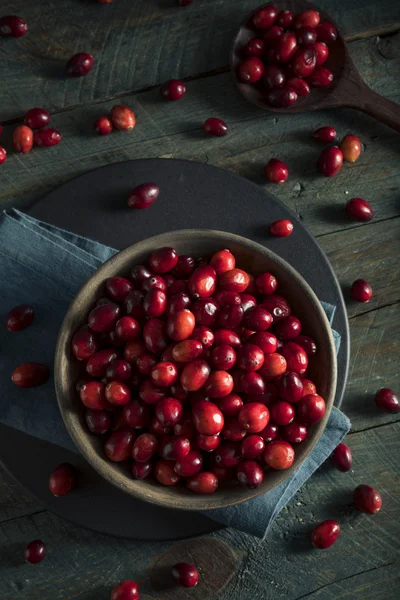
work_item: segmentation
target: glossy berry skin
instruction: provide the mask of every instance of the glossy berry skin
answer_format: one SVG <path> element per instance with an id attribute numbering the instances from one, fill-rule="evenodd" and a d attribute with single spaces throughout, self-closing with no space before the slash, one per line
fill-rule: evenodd
<path id="1" fill-rule="evenodd" d="M 349 447 L 345 443 L 340 443 L 335 449 L 332 454 L 331 457 L 332 462 L 337 469 L 343 472 L 346 472 L 350 470 L 352 466 L 352 453 Z"/>
<path id="2" fill-rule="evenodd" d="M 177 342 L 182 341 L 189 338 L 193 332 L 195 325 L 195 318 L 192 312 L 188 309 L 184 309 L 178 311 L 170 316 L 168 319 L 166 327 L 166 331 L 169 337 L 173 340 Z"/>
<path id="3" fill-rule="evenodd" d="M 103 333 L 111 330 L 116 322 L 120 313 L 120 308 L 117 304 L 110 302 L 110 303 L 101 305 L 94 308 L 89 314 L 88 321 L 90 328 L 94 331 L 98 333 Z"/>
<path id="4" fill-rule="evenodd" d="M 151 352 L 155 354 L 159 354 L 165 350 L 169 342 L 167 334 L 166 329 L 165 323 L 159 319 L 151 318 L 146 324 L 143 329 L 143 339 L 145 343 L 147 349 Z"/>
<path id="5" fill-rule="evenodd" d="M 265 45 L 262 39 L 257 38 L 253 38 L 244 46 L 242 51 L 244 56 L 249 57 L 255 56 L 256 57 L 262 57 L 265 49 Z"/>
<path id="6" fill-rule="evenodd" d="M 215 450 L 219 446 L 221 442 L 221 436 L 217 434 L 211 435 L 197 434 L 195 442 L 198 449 L 207 452 L 211 452 Z"/>
<path id="7" fill-rule="evenodd" d="M 274 158 L 267 163 L 265 169 L 265 175 L 268 180 L 273 183 L 283 183 L 288 179 L 289 171 L 287 165 L 278 159 Z"/>
<path id="8" fill-rule="evenodd" d="M 296 34 L 297 42 L 300 47 L 313 47 L 317 39 L 317 34 L 314 27 L 304 26 L 296 29 Z"/>
<path id="9" fill-rule="evenodd" d="M 285 64 L 289 62 L 294 56 L 298 47 L 297 42 L 296 36 L 293 32 L 289 31 L 280 36 L 277 41 L 274 47 L 274 57 L 278 63 Z"/>
<path id="10" fill-rule="evenodd" d="M 275 276 L 270 273 L 266 272 L 257 277 L 255 281 L 256 286 L 259 293 L 266 295 L 273 294 L 276 290 L 278 286 L 278 282 Z"/>
<path id="11" fill-rule="evenodd" d="M 257 332 L 249 338 L 249 343 L 252 343 L 259 347 L 263 352 L 265 354 L 273 353 L 276 352 L 277 346 L 277 339 L 275 335 L 269 332 Z"/>
<path id="12" fill-rule="evenodd" d="M 400 412 L 400 401 L 398 396 L 395 391 L 389 388 L 382 388 L 376 393 L 375 397 L 375 401 L 376 405 L 381 411 L 389 413 L 395 414 Z"/>
<path id="13" fill-rule="evenodd" d="M 127 580 L 120 583 L 112 590 L 111 595 L 111 600 L 138 600 L 140 595 L 139 592 L 139 587 L 135 581 Z"/>
<path id="14" fill-rule="evenodd" d="M 110 429 L 111 425 L 111 417 L 109 412 L 105 411 L 87 409 L 85 413 L 85 421 L 88 428 L 90 432 L 96 435 L 103 435 Z"/>
<path id="15" fill-rule="evenodd" d="M 337 32 L 335 28 L 331 23 L 325 21 L 316 26 L 317 37 L 318 41 L 328 44 L 334 42 L 337 38 Z"/>
<path id="16" fill-rule="evenodd" d="M 105 376 L 107 368 L 110 364 L 118 358 L 118 355 L 114 348 L 107 348 L 94 353 L 90 356 L 86 364 L 86 369 L 87 373 L 93 377 L 101 377 Z"/>
<path id="17" fill-rule="evenodd" d="M 239 424 L 243 430 L 249 433 L 257 433 L 263 430 L 269 422 L 270 415 L 268 409 L 264 404 L 256 402 L 251 402 L 244 405 L 240 411 L 238 417 Z"/>
<path id="18" fill-rule="evenodd" d="M 200 494 L 209 494 L 213 493 L 217 490 L 218 486 L 218 478 L 214 473 L 210 472 L 203 471 L 194 475 L 187 480 L 187 485 L 188 489 L 195 493 Z"/>
<path id="19" fill-rule="evenodd" d="M 179 422 L 182 416 L 183 412 L 183 408 L 182 403 L 178 400 L 172 397 L 168 397 L 159 401 L 156 406 L 155 410 L 155 414 L 158 420 L 163 424 L 172 426 Z"/>
<path id="20" fill-rule="evenodd" d="M 157 438 L 153 435 L 148 433 L 142 433 L 135 441 L 133 447 L 132 453 L 132 457 L 138 462 L 145 462 L 149 461 L 158 450 L 158 442 Z"/>
<path id="21" fill-rule="evenodd" d="M 158 186 L 153 183 L 144 183 L 134 188 L 129 196 L 128 201 L 128 206 L 132 208 L 141 209 L 147 208 L 153 204 L 157 200 L 160 191 Z"/>
<path id="22" fill-rule="evenodd" d="M 0 165 L 5 162 L 6 158 L 7 158 L 7 153 L 5 149 L 1 146 L 0 147 Z"/>
<path id="23" fill-rule="evenodd" d="M 202 343 L 194 339 L 185 340 L 175 345 L 172 350 L 172 354 L 173 360 L 179 363 L 187 363 L 195 359 L 201 355 L 203 351 L 203 347 Z"/>
<path id="24" fill-rule="evenodd" d="M 156 250 L 152 252 L 150 256 L 148 261 L 150 269 L 155 273 L 159 274 L 163 274 L 168 272 L 172 270 L 176 265 L 178 261 L 178 255 L 175 249 L 170 247 L 164 247 Z"/>
<path id="25" fill-rule="evenodd" d="M 301 346 L 305 351 L 308 356 L 312 356 L 316 354 L 317 352 L 317 346 L 314 340 L 310 336 L 304 335 L 299 335 L 294 339 L 295 343 Z"/>
<path id="26" fill-rule="evenodd" d="M 318 168 L 321 173 L 326 177 L 331 177 L 337 174 L 340 170 L 342 166 L 343 162 L 343 155 L 341 150 L 336 146 L 326 148 L 322 151 L 318 160 Z"/>
<path id="27" fill-rule="evenodd" d="M 261 455 L 265 447 L 265 443 L 263 438 L 259 435 L 249 435 L 245 437 L 241 443 L 241 447 L 240 447 L 243 458 L 250 460 L 257 458 Z"/>
<path id="28" fill-rule="evenodd" d="M 217 346 L 212 350 L 211 357 L 211 362 L 214 368 L 218 370 L 229 370 L 235 365 L 236 361 L 236 353 L 231 346 L 221 344 Z"/>
<path id="29" fill-rule="evenodd" d="M 277 40 L 284 32 L 283 28 L 277 25 L 274 25 L 268 29 L 265 33 L 263 37 L 263 41 L 266 47 L 273 46 Z"/>
<path id="30" fill-rule="evenodd" d="M 246 372 L 242 374 L 240 382 L 241 386 L 243 392 L 250 395 L 254 395 L 258 396 L 264 394 L 266 386 L 263 377 L 259 373 L 253 372 Z"/>
<path id="31" fill-rule="evenodd" d="M 176 584 L 188 588 L 193 587 L 197 585 L 199 578 L 199 574 L 195 566 L 191 564 L 182 562 L 174 565 L 172 569 L 172 576 Z"/>
<path id="32" fill-rule="evenodd" d="M 243 400 L 237 393 L 231 393 L 226 396 L 218 400 L 218 407 L 221 411 L 225 417 L 234 417 L 238 415 L 243 405 Z"/>
<path id="33" fill-rule="evenodd" d="M 316 66 L 316 55 L 315 51 L 311 48 L 300 48 L 293 57 L 292 62 L 292 70 L 294 74 L 298 77 L 308 77 L 314 70 Z"/>
<path id="34" fill-rule="evenodd" d="M 316 53 L 316 65 L 317 67 L 321 66 L 325 63 L 328 58 L 329 54 L 329 50 L 326 44 L 322 42 L 317 41 L 314 46 L 314 49 Z"/>
<path id="35" fill-rule="evenodd" d="M 9 331 L 14 332 L 20 331 L 26 328 L 32 324 L 34 317 L 35 312 L 33 306 L 26 304 L 16 306 L 7 314 L 6 321 L 6 326 Z"/>
<path id="36" fill-rule="evenodd" d="M 113 126 L 119 130 L 126 131 L 131 130 L 135 127 L 136 123 L 136 119 L 133 111 L 124 105 L 116 105 L 112 107 L 110 116 Z"/>
<path id="37" fill-rule="evenodd" d="M 153 463 L 149 461 L 149 462 L 140 463 L 135 461 L 134 461 L 132 465 L 131 471 L 134 478 L 135 479 L 141 480 L 146 478 L 152 473 L 153 467 Z"/>
<path id="38" fill-rule="evenodd" d="M 368 485 L 360 485 L 354 490 L 353 499 L 354 506 L 359 510 L 368 514 L 375 514 L 380 511 L 382 504 L 382 500 L 381 496 L 377 490 L 372 487 Z"/>
<path id="39" fill-rule="evenodd" d="M 281 27 L 285 29 L 289 29 L 291 26 L 293 22 L 294 16 L 293 12 L 292 12 L 288 10 L 282 10 L 278 15 L 276 20 L 276 24 Z"/>
<path id="40" fill-rule="evenodd" d="M 313 134 L 313 138 L 314 140 L 319 142 L 326 143 L 334 142 L 337 138 L 337 133 L 335 129 L 333 127 L 329 126 L 325 126 L 316 130 Z"/>
<path id="41" fill-rule="evenodd" d="M 94 128 L 97 133 L 102 136 L 107 135 L 111 133 L 113 129 L 113 126 L 111 121 L 108 117 L 102 116 L 95 121 Z"/>
<path id="42" fill-rule="evenodd" d="M 30 128 L 34 130 L 36 129 L 40 129 L 47 126 L 50 121 L 50 113 L 46 110 L 42 108 L 33 108 L 28 110 L 24 118 L 24 123 Z"/>
<path id="43" fill-rule="evenodd" d="M 297 414 L 296 419 L 302 424 L 307 425 L 311 425 L 321 420 L 324 415 L 326 410 L 326 406 L 325 402 L 323 398 L 317 394 L 309 394 L 301 399 L 297 405 Z"/>
<path id="44" fill-rule="evenodd" d="M 24 388 L 28 388 L 40 386 L 48 379 L 50 374 L 47 366 L 39 363 L 23 363 L 14 370 L 11 377 L 12 381 L 17 387 Z"/>
<path id="45" fill-rule="evenodd" d="M 0 17 L 0 36 L 7 37 L 11 37 L 18 38 L 24 36 L 28 30 L 28 26 L 26 22 L 21 18 L 17 16 L 13 15 L 8 15 L 6 16 Z"/>
<path id="46" fill-rule="evenodd" d="M 251 460 L 242 460 L 239 464 L 237 468 L 236 475 L 238 480 L 240 484 L 246 486 L 250 488 L 256 488 L 260 486 L 263 482 L 264 478 L 264 474 L 262 469 L 260 465 L 255 461 Z"/>
<path id="47" fill-rule="evenodd" d="M 360 141 L 358 137 L 354 135 L 350 134 L 345 136 L 342 140 L 340 144 L 340 148 L 343 154 L 343 157 L 345 161 L 353 163 L 358 159 L 361 153 L 362 146 Z"/>
<path id="48" fill-rule="evenodd" d="M 285 401 L 279 401 L 270 407 L 271 420 L 278 425 L 283 426 L 290 424 L 293 420 L 295 415 L 295 411 L 292 405 Z"/>
<path id="49" fill-rule="evenodd" d="M 278 353 L 273 353 L 264 355 L 264 363 L 260 372 L 261 375 L 267 379 L 272 379 L 281 375 L 287 370 L 287 362 L 284 356 Z"/>
<path id="50" fill-rule="evenodd" d="M 216 270 L 211 266 L 208 265 L 197 268 L 188 280 L 188 288 L 191 295 L 197 298 L 207 298 L 213 294 L 216 288 Z"/>
<path id="51" fill-rule="evenodd" d="M 237 356 L 238 357 L 237 366 L 241 369 L 247 371 L 255 371 L 259 370 L 262 366 L 264 362 L 264 354 L 260 348 L 254 344 L 246 343 L 238 349 Z"/>
<path id="52" fill-rule="evenodd" d="M 373 293 L 372 288 L 367 281 L 361 279 L 357 279 L 359 280 L 354 281 L 351 288 L 351 293 L 352 299 L 358 302 L 367 303 L 372 297 Z"/>
<path id="53" fill-rule="evenodd" d="M 234 383 L 232 376 L 228 372 L 223 370 L 213 371 L 209 376 L 205 384 L 205 392 L 210 398 L 215 399 L 222 398 L 232 392 Z"/>
<path id="54" fill-rule="evenodd" d="M 106 398 L 109 403 L 114 405 L 119 406 L 127 404 L 131 400 L 131 395 L 130 388 L 125 384 L 121 382 L 117 381 L 112 381 L 106 385 L 105 394 Z"/>
<path id="55" fill-rule="evenodd" d="M 272 64 L 268 65 L 268 63 L 265 67 L 263 77 L 263 84 L 265 88 L 270 90 L 283 87 L 286 81 L 286 76 L 284 70 L 280 66 Z"/>
<path id="56" fill-rule="evenodd" d="M 51 147 L 59 144 L 62 140 L 62 134 L 54 128 L 45 128 L 37 131 L 34 135 L 34 142 L 35 146 L 42 147 Z"/>
<path id="57" fill-rule="evenodd" d="M 204 124 L 204 131 L 208 134 L 217 137 L 222 137 L 228 135 L 228 127 L 226 123 L 222 119 L 211 117 L 206 120 Z"/>
<path id="58" fill-rule="evenodd" d="M 303 425 L 293 422 L 285 426 L 280 429 L 280 433 L 284 440 L 292 444 L 297 443 L 301 443 L 306 439 L 307 435 L 307 428 Z"/>
<path id="59" fill-rule="evenodd" d="M 211 370 L 207 362 L 201 359 L 197 359 L 188 363 L 187 363 L 182 371 L 180 378 L 180 382 L 182 386 L 186 391 L 193 392 L 198 390 L 203 387 L 207 380 L 210 374 Z"/>
<path id="60" fill-rule="evenodd" d="M 239 80 L 244 83 L 255 83 L 260 80 L 263 75 L 264 71 L 264 64 L 260 58 L 253 56 L 242 61 L 239 65 L 237 69 L 237 75 Z"/>
<path id="61" fill-rule="evenodd" d="M 104 384 L 100 381 L 96 381 L 94 380 L 85 382 L 80 388 L 80 398 L 83 404 L 88 408 L 94 410 L 102 410 L 106 408 L 107 404 L 105 394 L 105 389 Z"/>
<path id="62" fill-rule="evenodd" d="M 232 442 L 225 442 L 219 446 L 215 452 L 215 461 L 217 465 L 225 468 L 229 468 L 234 467 L 238 465 L 241 459 L 240 444 Z"/>
<path id="63" fill-rule="evenodd" d="M 294 228 L 292 222 L 288 220 L 277 220 L 270 225 L 269 230 L 270 235 L 274 237 L 287 237 L 292 234 Z"/>
<path id="64" fill-rule="evenodd" d="M 33 145 L 33 132 L 30 128 L 25 125 L 22 125 L 17 127 L 14 131 L 13 136 L 13 147 L 16 152 L 21 153 L 27 153 L 32 149 Z"/>
<path id="65" fill-rule="evenodd" d="M 67 463 L 63 463 L 56 467 L 51 474 L 49 480 L 49 489 L 52 494 L 57 497 L 64 496 L 71 492 L 75 485 L 75 469 L 71 465 Z"/>
<path id="66" fill-rule="evenodd" d="M 131 457 L 135 434 L 130 431 L 125 431 L 121 430 L 112 432 L 105 444 L 104 449 L 106 455 L 108 459 L 114 462 L 121 462 Z"/>
<path id="67" fill-rule="evenodd" d="M 88 53 L 77 53 L 76 55 L 72 56 L 69 60 L 66 65 L 66 72 L 69 77 L 79 77 L 87 75 L 92 69 L 94 60 L 92 55 Z"/>
<path id="68" fill-rule="evenodd" d="M 298 77 L 294 77 L 287 80 L 287 86 L 295 91 L 298 97 L 302 97 L 307 96 L 310 92 L 310 88 L 308 84 L 305 80 Z"/>
<path id="69" fill-rule="evenodd" d="M 274 440 L 267 444 L 263 454 L 264 462 L 270 467 L 276 470 L 284 470 L 290 467 L 293 463 L 295 456 L 295 452 L 291 444 L 283 440 Z"/>
<path id="70" fill-rule="evenodd" d="M 280 397 L 284 400 L 293 404 L 297 404 L 303 396 L 303 383 L 300 376 L 295 372 L 286 372 L 282 377 L 279 383 L 279 391 Z"/>
<path id="71" fill-rule="evenodd" d="M 195 450 L 190 450 L 190 452 L 185 456 L 177 460 L 174 467 L 175 472 L 180 476 L 184 477 L 188 477 L 192 476 L 201 471 L 203 462 L 202 454 Z"/>
<path id="72" fill-rule="evenodd" d="M 215 345 L 224 344 L 230 345 L 234 348 L 241 346 L 241 340 L 237 333 L 231 330 L 225 329 L 219 329 L 214 332 L 214 339 Z"/>
<path id="73" fill-rule="evenodd" d="M 244 292 L 247 288 L 249 284 L 250 280 L 249 276 L 246 272 L 241 269 L 237 268 L 233 268 L 232 270 L 225 272 L 220 276 L 219 281 L 220 288 L 229 291 L 240 293 Z"/>
<path id="74" fill-rule="evenodd" d="M 174 464 L 170 461 L 163 459 L 159 459 L 156 463 L 154 467 L 154 475 L 159 483 L 165 486 L 172 486 L 177 484 L 180 478 L 178 474 L 174 471 Z"/>
<path id="75" fill-rule="evenodd" d="M 133 289 L 133 285 L 128 279 L 121 277 L 112 277 L 106 280 L 106 291 L 108 296 L 113 300 L 120 303 L 124 301 L 128 296 Z"/>
<path id="76" fill-rule="evenodd" d="M 269 91 L 266 95 L 266 100 L 269 105 L 278 108 L 283 108 L 291 106 L 296 102 L 297 98 L 297 94 L 294 88 L 287 86 L 279 88 L 277 88 Z"/>
<path id="77" fill-rule="evenodd" d="M 194 426 L 199 433 L 205 435 L 214 435 L 220 433 L 224 426 L 224 416 L 216 404 L 205 400 L 199 400 L 192 406 L 192 415 Z"/>
<path id="78" fill-rule="evenodd" d="M 275 332 L 278 338 L 285 341 L 293 340 L 300 334 L 301 330 L 301 323 L 299 319 L 292 315 L 282 319 L 277 323 Z"/>
<path id="79" fill-rule="evenodd" d="M 268 423 L 267 425 L 259 434 L 265 442 L 267 444 L 272 441 L 277 437 L 279 430 L 278 426 L 272 423 Z"/>
<path id="80" fill-rule="evenodd" d="M 320 16 L 317 10 L 310 9 L 305 11 L 304 11 L 295 17 L 293 25 L 293 28 L 296 30 L 302 27 L 317 27 L 320 22 Z"/>
<path id="81" fill-rule="evenodd" d="M 334 520 L 326 520 L 314 528 L 312 532 L 311 540 L 312 544 L 315 548 L 322 549 L 326 549 L 333 545 L 336 541 L 339 535 L 340 531 L 340 526 L 338 522 Z"/>
<path id="82" fill-rule="evenodd" d="M 37 564 L 41 562 L 45 558 L 47 553 L 46 546 L 44 542 L 40 540 L 34 540 L 29 543 L 26 547 L 24 551 L 24 557 L 25 561 L 31 564 Z"/>
<path id="83" fill-rule="evenodd" d="M 257 10 L 253 17 L 253 23 L 256 28 L 261 29 L 267 29 L 273 25 L 277 19 L 278 13 L 277 9 L 274 6 L 270 5 Z"/>
<path id="84" fill-rule="evenodd" d="M 160 92 L 163 98 L 170 101 L 175 101 L 181 99 L 185 95 L 186 89 L 185 85 L 181 80 L 172 79 L 161 85 Z"/>
<path id="85" fill-rule="evenodd" d="M 310 380 L 308 379 L 304 379 L 304 377 L 302 381 L 303 387 L 303 396 L 304 396 L 317 393 L 316 385 Z"/>
<path id="86" fill-rule="evenodd" d="M 318 66 L 320 67 L 316 67 L 308 78 L 308 83 L 314 87 L 323 88 L 328 87 L 332 84 L 333 80 L 333 74 L 330 70 L 322 66 Z"/>
<path id="87" fill-rule="evenodd" d="M 352 198 L 346 205 L 346 211 L 349 216 L 355 220 L 360 221 L 370 221 L 373 217 L 373 210 L 370 204 L 365 200 L 361 198 Z"/>

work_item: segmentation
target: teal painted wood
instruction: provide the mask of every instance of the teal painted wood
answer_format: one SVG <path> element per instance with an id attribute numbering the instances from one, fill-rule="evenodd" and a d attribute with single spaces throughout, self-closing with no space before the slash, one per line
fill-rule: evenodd
<path id="1" fill-rule="evenodd" d="M 5 0 L 1 8 L 3 14 L 17 14 L 26 19 L 29 26 L 29 34 L 18 40 L 0 40 L 2 51 L 1 80 L 8 83 L 0 87 L 0 121 L 21 116 L 28 108 L 43 104 L 51 110 L 86 104 L 153 86 L 173 77 L 189 77 L 226 67 L 231 43 L 238 26 L 246 14 L 261 4 L 261 0 L 243 0 L 239 2 L 197 0 L 188 8 L 178 8 L 173 0 L 117 0 L 111 5 L 101 6 L 94 0 L 64 0 L 61 11 L 59 2 L 52 0 Z M 317 3 L 338 22 L 348 37 L 364 36 L 369 32 L 393 31 L 400 22 L 400 3 L 396 0 L 389 0 L 379 3 L 374 0 L 339 2 L 332 0 L 321 0 Z M 96 63 L 89 76 L 71 81 L 64 78 L 64 64 L 74 53 L 83 51 L 93 53 Z"/>

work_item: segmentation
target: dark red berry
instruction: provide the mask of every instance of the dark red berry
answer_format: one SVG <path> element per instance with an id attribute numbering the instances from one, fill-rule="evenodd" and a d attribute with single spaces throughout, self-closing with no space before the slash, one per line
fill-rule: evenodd
<path id="1" fill-rule="evenodd" d="M 102 136 L 110 134 L 113 129 L 113 127 L 112 123 L 110 119 L 104 116 L 100 116 L 95 122 L 94 128 L 97 133 Z"/>
<path id="2" fill-rule="evenodd" d="M 357 509 L 363 512 L 370 514 L 375 514 L 380 511 L 382 504 L 382 500 L 381 496 L 377 490 L 372 487 L 368 485 L 360 485 L 354 490 L 353 499 L 354 504 Z"/>
<path id="3" fill-rule="evenodd" d="M 336 468 L 342 472 L 346 472 L 350 470 L 352 466 L 352 454 L 350 449 L 345 443 L 340 443 L 335 449 L 331 455 L 331 459 Z"/>
<path id="4" fill-rule="evenodd" d="M 47 553 L 46 546 L 44 542 L 40 540 L 34 540 L 29 543 L 26 547 L 24 551 L 24 558 L 26 562 L 33 564 L 37 564 L 41 562 L 45 558 Z"/>
<path id="5" fill-rule="evenodd" d="M 376 393 L 375 398 L 375 402 L 377 406 L 381 411 L 395 414 L 400 412 L 400 401 L 398 396 L 395 391 L 389 388 L 382 388 Z"/>
<path id="6" fill-rule="evenodd" d="M 24 119 L 24 123 L 30 128 L 34 130 L 35 129 L 40 129 L 47 126 L 50 121 L 50 114 L 47 110 L 40 108 L 31 108 L 26 114 Z"/>
<path id="7" fill-rule="evenodd" d="M 343 162 L 343 155 L 341 150 L 336 146 L 332 146 L 324 149 L 321 154 L 318 161 L 318 167 L 320 171 L 323 175 L 327 177 L 331 177 L 338 173 L 342 166 Z"/>
<path id="8" fill-rule="evenodd" d="M 92 55 L 88 53 L 78 53 L 69 59 L 66 66 L 66 72 L 68 76 L 73 77 L 79 77 L 87 75 L 92 69 L 94 60 Z"/>
<path id="9" fill-rule="evenodd" d="M 328 548 L 334 544 L 338 537 L 340 532 L 340 526 L 338 522 L 334 520 L 326 520 L 318 525 L 313 529 L 311 539 L 313 546 L 319 549 L 324 549 Z"/>
<path id="10" fill-rule="evenodd" d="M 296 102 L 297 98 L 297 94 L 294 88 L 288 86 L 274 89 L 269 91 L 266 95 L 266 100 L 269 105 L 278 108 L 283 108 L 292 106 Z"/>
<path id="11" fill-rule="evenodd" d="M 222 120 L 218 118 L 212 117 L 205 121 L 204 126 L 204 131 L 212 136 L 221 137 L 225 136 L 228 132 L 228 128 L 226 123 Z"/>
<path id="12" fill-rule="evenodd" d="M 111 595 L 111 600 L 139 600 L 139 587 L 135 581 L 127 580 L 120 583 L 112 590 Z"/>
<path id="13" fill-rule="evenodd" d="M 293 225 L 291 221 L 287 220 L 277 220 L 270 225 L 269 230 L 270 234 L 274 237 L 288 237 L 293 231 Z"/>
<path id="14" fill-rule="evenodd" d="M 329 143 L 335 141 L 337 138 L 337 133 L 335 129 L 333 127 L 329 126 L 325 126 L 316 130 L 313 134 L 313 139 L 320 142 L 325 143 Z"/>
<path id="15" fill-rule="evenodd" d="M 189 588 L 197 585 L 199 579 L 199 575 L 198 571 L 194 565 L 188 563 L 180 562 L 182 563 L 175 564 L 172 569 L 172 576 L 175 582 L 180 586 Z"/>
<path id="16" fill-rule="evenodd" d="M 31 325 L 33 321 L 35 312 L 33 307 L 27 304 L 23 304 L 13 307 L 15 308 L 11 309 L 6 318 L 6 325 L 8 330 L 13 332 L 20 331 Z"/>
<path id="17" fill-rule="evenodd" d="M 359 280 L 354 281 L 351 288 L 351 295 L 353 299 L 358 302 L 367 303 L 371 299 L 373 294 L 372 292 L 372 288 L 367 281 L 361 279 L 357 279 Z"/>
<path id="18" fill-rule="evenodd" d="M 260 58 L 253 56 L 242 61 L 239 65 L 237 69 L 237 75 L 240 81 L 244 83 L 254 83 L 260 80 L 263 74 L 264 70 L 264 64 Z"/>
<path id="19" fill-rule="evenodd" d="M 328 44 L 334 42 L 337 38 L 337 32 L 335 28 L 331 23 L 325 21 L 320 23 L 316 26 L 316 30 L 317 36 L 318 41 L 323 42 Z"/>
<path id="20" fill-rule="evenodd" d="M 165 83 L 161 86 L 160 91 L 161 95 L 167 100 L 173 101 L 178 100 L 182 98 L 186 92 L 186 88 L 184 83 L 181 80 L 171 79 Z"/>
<path id="21" fill-rule="evenodd" d="M 57 497 L 64 496 L 72 491 L 75 486 L 75 469 L 71 465 L 67 463 L 63 463 L 56 467 L 50 476 L 49 481 L 49 489 L 52 494 Z"/>
<path id="22" fill-rule="evenodd" d="M 23 363 L 14 370 L 11 377 L 13 384 L 22 388 L 29 388 L 42 385 L 49 377 L 50 373 L 48 367 L 39 363 Z"/>
<path id="23" fill-rule="evenodd" d="M 354 219 L 358 221 L 370 221 L 373 216 L 373 210 L 370 204 L 365 200 L 361 198 L 352 198 L 346 205 L 346 211 L 349 216 Z"/>
<path id="24" fill-rule="evenodd" d="M 139 209 L 143 209 L 147 208 L 153 204 L 157 200 L 160 191 L 158 186 L 153 183 L 144 183 L 134 188 L 130 195 L 129 194 L 128 203 L 129 207 Z"/>
<path id="25" fill-rule="evenodd" d="M 62 134 L 54 128 L 45 128 L 37 131 L 34 135 L 34 145 L 41 147 L 49 147 L 54 146 L 58 144 L 62 141 Z"/>
<path id="26" fill-rule="evenodd" d="M 7 37 L 11 37 L 18 38 L 24 36 L 28 30 L 28 26 L 26 22 L 21 18 L 17 16 L 13 15 L 8 15 L 6 16 L 0 17 L 0 36 Z"/>

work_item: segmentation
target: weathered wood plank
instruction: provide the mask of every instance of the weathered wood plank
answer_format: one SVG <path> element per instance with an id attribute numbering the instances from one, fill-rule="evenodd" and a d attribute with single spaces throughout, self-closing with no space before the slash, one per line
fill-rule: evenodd
<path id="1" fill-rule="evenodd" d="M 400 447 L 400 424 L 393 424 L 370 431 L 350 435 L 347 440 L 353 451 L 354 463 L 352 471 L 342 474 L 327 464 L 321 468 L 281 514 L 274 525 L 265 543 L 230 529 L 221 532 L 210 538 L 226 542 L 238 560 L 235 576 L 219 595 L 209 594 L 207 586 L 207 570 L 203 572 L 203 587 L 200 583 L 195 597 L 240 600 L 251 597 L 257 600 L 272 597 L 277 599 L 296 600 L 307 594 L 320 591 L 321 598 L 323 586 L 335 585 L 337 589 L 345 593 L 350 578 L 360 577 L 361 582 L 364 573 L 399 560 L 400 510 L 398 495 L 399 464 L 395 457 Z M 144 598 L 164 598 L 163 593 L 152 588 L 148 575 L 151 568 L 168 548 L 175 553 L 177 544 L 163 543 L 142 543 L 119 540 L 77 528 L 48 513 L 42 513 L 4 523 L 0 528 L 0 543 L 3 550 L 0 557 L 1 578 L 0 583 L 0 596 L 9 600 L 63 600 L 77 598 L 84 600 L 106 599 L 113 584 L 125 578 L 140 580 Z M 364 516 L 350 508 L 352 491 L 359 483 L 371 483 L 380 490 L 383 500 L 382 512 L 373 517 Z M 325 553 L 312 549 L 309 536 L 312 527 L 325 518 L 337 518 L 343 527 L 338 543 Z M 48 543 L 48 556 L 38 568 L 23 563 L 22 553 L 25 542 L 39 536 Z M 393 589 L 392 578 L 382 578 L 382 584 L 389 591 Z M 224 552 L 216 554 L 216 562 L 224 560 Z"/>
<path id="2" fill-rule="evenodd" d="M 42 0 L 39 4 L 33 0 L 6 0 L 2 5 L 2 14 L 18 14 L 28 21 L 29 34 L 18 40 L 2 40 L 2 81 L 8 83 L 0 88 L 1 120 L 20 116 L 30 107 L 44 104 L 51 110 L 84 104 L 156 85 L 172 77 L 187 77 L 221 68 L 227 65 L 230 46 L 240 23 L 247 13 L 260 5 L 260 0 L 244 0 L 240 2 L 216 2 L 212 0 L 201 0 L 184 9 L 176 7 L 174 0 L 119 0 L 110 6 L 99 7 L 95 1 L 80 2 L 64 0 L 61 14 L 59 4 L 53 0 Z M 348 36 L 368 35 L 368 32 L 392 31 L 397 23 L 400 28 L 400 8 L 397 0 L 389 0 L 377 6 L 375 0 L 339 4 L 333 0 L 320 0 L 319 5 L 332 14 Z M 66 80 L 63 72 L 64 66 L 69 57 L 79 51 L 91 52 L 97 60 L 90 76 L 77 80 Z"/>
<path id="3" fill-rule="evenodd" d="M 43 508 L 40 503 L 27 492 L 15 483 L 0 465 L 0 523 L 23 516 L 41 511 Z"/>

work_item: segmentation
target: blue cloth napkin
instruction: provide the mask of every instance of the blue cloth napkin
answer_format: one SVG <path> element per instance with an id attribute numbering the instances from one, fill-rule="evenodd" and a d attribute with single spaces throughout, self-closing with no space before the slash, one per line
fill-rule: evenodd
<path id="1" fill-rule="evenodd" d="M 116 250 L 34 219 L 16 210 L 2 212 L 0 219 L 0 311 L 3 324 L 7 313 L 15 305 L 26 303 L 32 304 L 36 310 L 34 325 L 21 332 L 11 333 L 4 326 L 0 326 L 0 379 L 1 383 L 0 422 L 34 436 L 77 452 L 62 421 L 56 400 L 52 378 L 38 388 L 19 390 L 11 383 L 10 375 L 21 362 L 38 362 L 52 366 L 57 335 L 67 309 L 80 287 L 102 263 L 115 254 Z M 325 431 L 312 453 L 295 473 L 287 480 L 265 495 L 235 507 L 207 512 L 208 516 L 220 522 L 260 537 L 264 537 L 278 514 L 301 486 L 328 457 L 350 429 L 350 421 L 339 410 L 333 409 Z M 336 307 L 322 303 L 331 323 Z M 337 351 L 340 343 L 340 336 L 334 332 Z"/>

